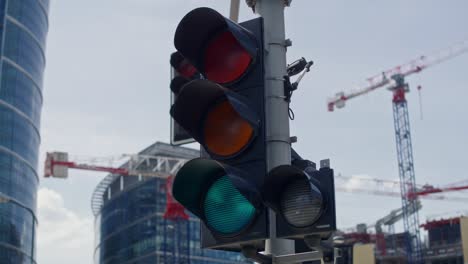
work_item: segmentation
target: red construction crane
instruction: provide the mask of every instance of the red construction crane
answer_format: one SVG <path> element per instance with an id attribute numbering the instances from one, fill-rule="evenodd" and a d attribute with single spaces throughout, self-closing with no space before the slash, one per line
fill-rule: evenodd
<path id="1" fill-rule="evenodd" d="M 397 66 L 367 79 L 369 84 L 362 88 L 348 93 L 342 92 L 337 93 L 333 98 L 329 99 L 327 105 L 329 111 L 333 111 L 335 107 L 340 108 L 344 107 L 347 100 L 363 95 L 380 88 L 387 87 L 393 94 L 393 111 L 396 143 L 401 194 L 403 212 L 404 216 L 404 228 L 407 233 L 407 264 L 419 264 L 423 261 L 421 241 L 419 231 L 419 216 L 416 209 L 417 205 L 415 201 L 418 196 L 413 194 L 417 192 L 415 185 L 415 178 L 413 152 L 412 147 L 408 109 L 405 93 L 409 92 L 409 87 L 405 80 L 405 78 L 415 73 L 418 73 L 427 68 L 455 57 L 468 51 L 468 41 L 464 41 L 447 49 L 441 50 L 429 56 L 422 56 L 405 64 Z"/>
<path id="2" fill-rule="evenodd" d="M 188 216 L 185 212 L 184 208 L 172 197 L 172 177 L 176 172 L 187 160 L 185 159 L 162 156 L 152 156 L 136 154 L 130 155 L 122 155 L 122 157 L 127 157 L 125 163 L 117 167 L 99 165 L 92 161 L 98 161 L 98 163 L 110 163 L 113 161 L 100 158 L 90 158 L 84 163 L 70 160 L 67 152 L 51 152 L 46 154 L 46 159 L 44 169 L 44 177 L 64 178 L 68 178 L 68 169 L 77 169 L 104 172 L 124 176 L 155 177 L 166 179 L 165 189 L 166 195 L 166 210 L 164 217 L 171 220 L 180 219 L 188 220 Z"/>
<path id="3" fill-rule="evenodd" d="M 400 75 L 403 77 L 407 77 L 413 74 L 418 73 L 425 69 L 443 62 L 458 56 L 468 51 L 468 40 L 456 44 L 446 49 L 440 50 L 428 56 L 424 55 L 407 63 L 400 65 L 384 71 L 380 74 L 367 78 L 368 85 L 363 88 L 351 91 L 347 93 L 343 92 L 339 92 L 334 96 L 328 100 L 327 106 L 329 111 L 334 111 L 335 108 L 343 108 L 348 100 L 370 92 L 380 88 L 394 86 L 396 81 L 391 76 Z"/>
<path id="4" fill-rule="evenodd" d="M 68 153 L 64 152 L 52 152 L 46 154 L 46 159 L 44 169 L 44 177 L 60 178 L 64 179 L 68 177 L 68 169 L 75 169 L 105 172 L 116 175 L 123 176 L 154 177 L 165 179 L 164 187 L 162 191 L 165 191 L 166 197 L 166 205 L 163 217 L 166 220 L 170 220 L 176 225 L 176 229 L 188 228 L 188 224 L 189 216 L 185 211 L 184 207 L 175 200 L 172 195 L 172 184 L 173 176 L 187 160 L 186 159 L 164 156 L 152 156 L 136 154 L 134 155 L 122 155 L 127 158 L 123 163 L 116 166 L 107 166 L 102 163 L 112 163 L 111 160 L 92 158 L 87 159 L 83 162 L 79 162 L 72 158 L 70 159 Z M 190 257 L 190 249 L 186 246 L 182 246 L 181 241 L 187 241 L 189 236 L 189 232 L 186 233 L 187 237 L 181 237 L 180 232 L 174 232 L 171 228 L 167 228 L 163 236 L 178 236 L 170 238 L 179 246 L 175 251 L 180 253 L 174 261 L 183 263 L 187 262 Z M 92 208 L 94 212 L 101 209 L 102 203 L 95 201 L 93 196 L 92 204 Z M 108 177 L 104 180 L 111 179 L 106 183 L 110 183 L 117 178 L 113 177 Z M 104 195 L 103 191 L 100 196 Z"/>
<path id="5" fill-rule="evenodd" d="M 116 162 L 110 158 L 98 158 L 94 157 L 85 158 L 83 163 L 77 160 L 79 159 L 71 158 L 70 160 L 68 153 L 64 152 L 48 152 L 46 155 L 46 159 L 44 169 L 44 177 L 64 178 L 68 178 L 68 169 L 75 169 L 107 172 L 124 176 L 132 176 L 153 177 L 168 178 L 169 175 L 173 175 L 187 160 L 185 159 L 162 156 L 152 156 L 136 154 L 124 154 L 120 156 L 125 158 L 125 163 L 120 166 L 106 166 L 102 164 L 111 164 Z M 145 165 L 149 166 L 151 164 L 156 164 L 155 167 L 141 169 L 141 165 Z M 122 158 L 118 159 L 122 162 Z"/>
<path id="6" fill-rule="evenodd" d="M 380 196 L 395 197 L 400 197 L 400 181 L 384 180 L 375 178 L 359 177 L 354 177 L 344 176 L 340 174 L 335 175 L 336 185 L 335 190 L 341 192 L 356 193 L 360 193 Z M 421 199 L 434 200 L 442 200 L 454 202 L 468 202 L 468 195 L 462 196 L 448 196 L 439 193 L 441 193 L 468 190 L 468 184 L 465 182 L 457 182 L 441 187 L 437 187 L 427 184 L 424 185 L 420 184 L 415 184 L 416 193 L 411 195 L 414 200 L 414 195 Z"/>

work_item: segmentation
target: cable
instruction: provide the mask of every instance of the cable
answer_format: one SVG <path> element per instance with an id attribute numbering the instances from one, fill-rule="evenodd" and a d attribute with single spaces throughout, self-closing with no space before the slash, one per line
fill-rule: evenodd
<path id="1" fill-rule="evenodd" d="M 295 115 L 293 111 L 289 106 L 288 108 L 288 113 L 290 120 L 294 120 L 295 119 Z"/>

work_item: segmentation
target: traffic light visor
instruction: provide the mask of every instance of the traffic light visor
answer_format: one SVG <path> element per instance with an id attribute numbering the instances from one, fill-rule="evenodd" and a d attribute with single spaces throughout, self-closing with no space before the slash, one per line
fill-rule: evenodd
<path id="1" fill-rule="evenodd" d="M 171 114 L 175 120 L 195 138 L 209 153 L 217 156 L 223 158 L 231 157 L 242 152 L 248 146 L 255 136 L 260 122 L 258 117 L 252 109 L 247 103 L 247 99 L 215 83 L 205 80 L 194 80 L 183 86 L 174 104 L 171 109 Z"/>
<path id="2" fill-rule="evenodd" d="M 170 63 L 173 68 L 177 71 L 177 73 L 186 78 L 190 78 L 194 76 L 197 72 L 197 69 L 184 58 L 180 53 L 181 52 L 175 52 L 171 54 Z"/>
<path id="3" fill-rule="evenodd" d="M 177 76 L 172 79 L 170 84 L 170 88 L 173 93 L 178 94 L 183 86 L 190 81 L 186 78 L 181 76 Z"/>
<path id="4" fill-rule="evenodd" d="M 218 83 L 224 84 L 233 82 L 239 79 L 247 72 L 249 67 L 257 57 L 258 47 L 257 41 L 252 33 L 238 24 L 226 18 L 213 9 L 204 7 L 195 9 L 188 13 L 180 22 L 176 30 L 174 41 L 176 49 L 186 58 L 208 79 Z"/>

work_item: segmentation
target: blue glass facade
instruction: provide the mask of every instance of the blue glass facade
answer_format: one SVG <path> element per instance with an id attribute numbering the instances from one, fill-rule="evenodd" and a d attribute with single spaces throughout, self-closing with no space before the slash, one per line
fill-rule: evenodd
<path id="1" fill-rule="evenodd" d="M 155 178 L 139 182 L 133 177 L 125 177 L 125 181 L 133 181 L 125 184 L 124 190 L 120 192 L 110 199 L 106 199 L 100 213 L 96 219 L 96 238 L 97 246 L 95 252 L 95 263 L 106 264 L 123 263 L 146 264 L 162 263 L 167 264 L 208 264 L 223 263 L 227 264 L 236 263 L 249 263 L 239 253 L 200 249 L 200 224 L 197 218 L 191 216 L 188 221 L 177 221 L 167 220 L 163 217 L 166 207 L 165 179 Z M 119 178 L 109 186 L 111 193 L 116 193 L 121 185 Z M 108 189 L 104 195 L 108 197 Z"/>
<path id="2" fill-rule="evenodd" d="M 45 44 L 48 27 L 48 16 L 49 0 L 0 0 L 0 137 L 0 263 L 23 264 L 35 263 L 35 237 L 37 224 L 36 213 L 36 197 L 39 180 L 37 172 L 37 165 L 40 136 L 39 132 L 42 101 L 43 72 L 45 67 Z"/>

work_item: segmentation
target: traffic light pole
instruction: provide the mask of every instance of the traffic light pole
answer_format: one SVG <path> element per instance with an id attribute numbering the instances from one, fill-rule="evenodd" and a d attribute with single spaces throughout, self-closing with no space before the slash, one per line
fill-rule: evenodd
<path id="1" fill-rule="evenodd" d="M 267 164 L 267 170 L 269 171 L 278 166 L 287 164 L 291 164 L 291 151 L 289 129 L 288 103 L 285 99 L 284 88 L 284 78 L 287 74 L 286 69 L 286 44 L 285 37 L 284 0 L 257 0 L 255 6 L 256 11 L 264 18 L 265 68 L 265 105 Z M 294 241 L 285 239 L 280 239 L 276 238 L 276 217 L 274 212 L 270 208 L 269 213 L 269 218 L 270 238 L 266 240 L 265 249 L 265 254 L 275 256 L 295 253 L 294 245 Z"/>

